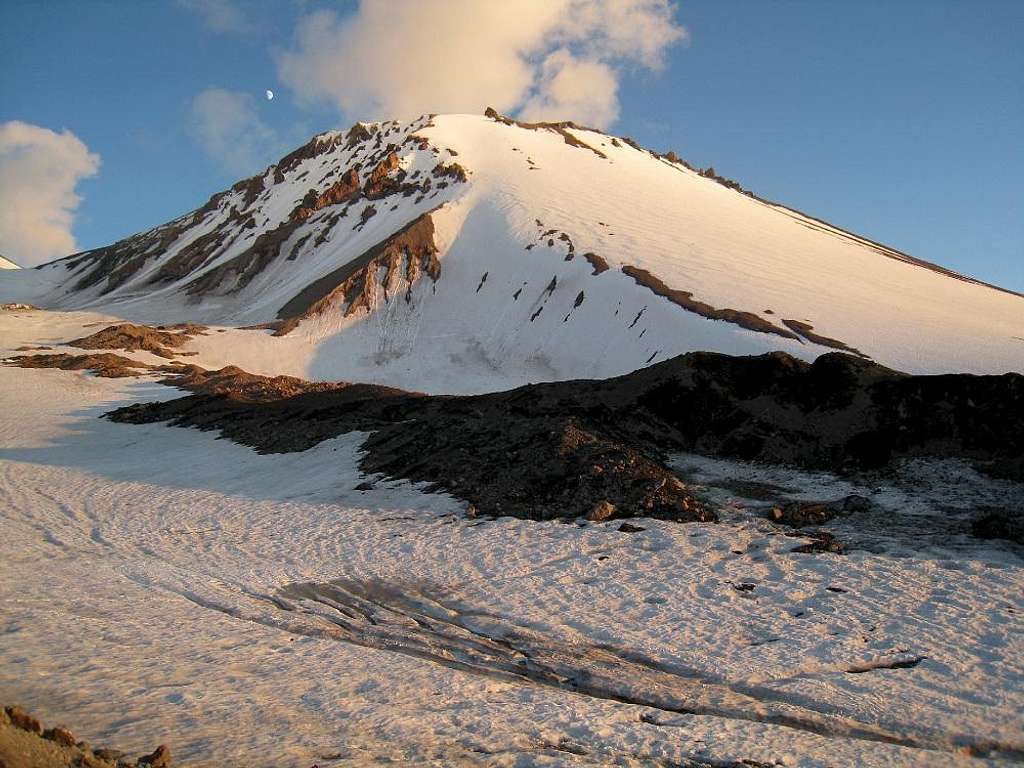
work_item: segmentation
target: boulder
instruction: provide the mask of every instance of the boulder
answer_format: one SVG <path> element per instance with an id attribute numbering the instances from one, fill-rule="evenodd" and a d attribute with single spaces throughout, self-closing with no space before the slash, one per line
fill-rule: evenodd
<path id="1" fill-rule="evenodd" d="M 149 766 L 149 768 L 167 768 L 171 763 L 170 749 L 167 745 L 163 744 L 158 746 L 154 752 L 149 755 L 143 757 L 138 760 L 138 766 Z"/>
<path id="2" fill-rule="evenodd" d="M 587 515 L 587 519 L 594 522 L 601 522 L 609 519 L 616 513 L 616 507 L 607 500 L 600 500 L 595 504 Z"/>
<path id="3" fill-rule="evenodd" d="M 29 732 L 42 735 L 43 729 L 41 722 L 33 716 L 28 714 L 18 706 L 10 706 L 5 709 L 12 724 L 16 727 Z"/>
<path id="4" fill-rule="evenodd" d="M 70 731 L 62 727 L 55 727 L 44 731 L 43 737 L 62 746 L 76 746 L 76 739 Z"/>

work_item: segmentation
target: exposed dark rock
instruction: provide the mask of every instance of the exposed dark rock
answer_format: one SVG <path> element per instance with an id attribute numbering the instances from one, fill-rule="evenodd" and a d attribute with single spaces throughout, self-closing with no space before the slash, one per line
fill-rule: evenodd
<path id="1" fill-rule="evenodd" d="M 69 271 L 75 272 L 84 267 L 72 289 L 79 291 L 104 283 L 100 293 L 108 293 L 123 285 L 140 271 L 149 261 L 165 254 L 167 250 L 196 220 L 190 215 L 175 220 L 147 232 L 136 234 L 104 247 L 71 255 L 62 261 Z"/>
<path id="2" fill-rule="evenodd" d="M 222 228 L 218 228 L 199 236 L 183 247 L 172 257 L 162 264 L 150 280 L 151 283 L 160 283 L 171 282 L 184 278 L 209 262 L 234 239 L 229 232 Z"/>
<path id="3" fill-rule="evenodd" d="M 187 284 L 186 292 L 191 295 L 200 297 L 210 294 L 226 294 L 240 291 L 280 255 L 281 247 L 291 236 L 295 229 L 304 222 L 300 219 L 288 219 L 274 228 L 261 233 L 255 240 L 251 246 L 238 255 L 206 272 Z"/>
<path id="4" fill-rule="evenodd" d="M 779 327 L 761 317 L 755 313 L 727 308 L 723 309 L 716 308 L 705 302 L 693 299 L 692 292 L 670 288 L 661 280 L 646 270 L 629 265 L 622 266 L 622 272 L 631 277 L 639 284 L 649 288 L 652 292 L 669 300 L 687 310 L 709 319 L 726 321 L 750 330 L 773 334 L 787 338 L 799 340 L 798 336 L 792 332 Z"/>
<path id="5" fill-rule="evenodd" d="M 782 323 L 795 332 L 813 343 L 857 355 L 861 357 L 869 357 L 856 349 L 840 341 L 814 332 L 812 324 L 794 320 L 783 319 Z M 769 314 L 775 314 L 768 311 L 765 312 Z"/>
<path id="6" fill-rule="evenodd" d="M 436 178 L 447 177 L 459 182 L 467 182 L 467 173 L 464 167 L 456 162 L 447 164 L 443 163 L 438 163 L 432 171 L 432 175 Z"/>
<path id="7" fill-rule="evenodd" d="M 596 502 L 587 515 L 587 519 L 595 522 L 599 522 L 607 520 L 613 517 L 616 510 L 615 506 L 605 499 Z"/>
<path id="8" fill-rule="evenodd" d="M 734 180 L 718 175 L 713 166 L 709 166 L 707 169 L 699 170 L 698 174 L 703 177 L 714 181 L 728 188 L 749 196 L 753 196 L 753 194 L 744 189 L 740 183 Z"/>
<path id="9" fill-rule="evenodd" d="M 983 510 L 980 516 L 971 524 L 971 532 L 975 537 L 985 539 L 1001 539 L 1015 542 L 1019 544 L 1024 544 L 1024 510 L 1003 508 L 988 508 Z"/>
<path id="10" fill-rule="evenodd" d="M 629 533 L 633 533 L 642 532 L 646 530 L 646 528 L 626 522 L 624 522 L 618 526 L 617 530 L 620 532 Z"/>
<path id="11" fill-rule="evenodd" d="M 488 106 L 485 111 L 485 116 L 495 121 L 529 130 L 544 130 L 559 134 L 568 145 L 589 150 L 604 159 L 608 159 L 606 155 L 594 147 L 584 142 L 571 133 L 569 129 L 597 132 L 597 130 L 578 125 L 570 121 L 552 122 L 539 122 L 531 123 L 515 120 L 500 114 Z"/>
<path id="12" fill-rule="evenodd" d="M 294 261 L 298 256 L 299 252 L 312 235 L 312 232 L 299 238 L 295 243 L 290 250 L 287 260 Z"/>
<path id="13" fill-rule="evenodd" d="M 12 725 L 22 730 L 42 735 L 43 729 L 41 722 L 35 717 L 27 713 L 18 706 L 9 706 L 4 709 Z"/>
<path id="14" fill-rule="evenodd" d="M 304 161 L 332 151 L 343 142 L 346 137 L 342 134 L 337 134 L 333 136 L 323 135 L 315 136 L 308 142 L 280 159 L 274 167 L 274 183 L 283 183 L 286 174 L 294 170 Z M 355 127 L 349 133 L 350 140 Z"/>
<path id="15" fill-rule="evenodd" d="M 838 517 L 870 511 L 873 506 L 871 501 L 863 496 L 855 495 L 850 495 L 845 498 L 830 502 L 798 501 L 792 501 L 780 507 L 773 507 L 769 513 L 769 519 L 780 524 L 796 527 L 815 526 L 822 525 Z"/>
<path id="16" fill-rule="evenodd" d="M 234 365 L 211 371 L 191 364 L 174 370 L 174 378 L 165 382 L 196 393 L 211 395 L 228 395 L 236 400 L 250 402 L 269 402 L 305 393 L 334 391 L 351 386 L 343 383 L 313 382 L 285 375 L 270 377 L 250 374 Z"/>
<path id="17" fill-rule="evenodd" d="M 801 554 L 817 554 L 822 553 L 845 554 L 845 547 L 833 534 L 823 531 L 816 531 L 811 533 L 804 533 L 798 534 L 802 537 L 811 538 L 810 542 L 796 547 L 790 552 Z"/>
<path id="18" fill-rule="evenodd" d="M 595 253 L 591 252 L 583 253 L 583 258 L 587 260 L 591 265 L 592 269 L 592 275 L 598 275 L 608 270 L 609 266 L 608 262 L 602 257 Z"/>
<path id="19" fill-rule="evenodd" d="M 489 515 L 507 514 L 534 519 L 588 516 L 600 501 L 614 505 L 614 517 L 648 516 L 679 520 L 709 520 L 715 517 L 661 461 L 665 451 L 682 451 L 840 471 L 884 466 L 893 459 L 912 456 L 963 457 L 983 469 L 999 458 L 1024 456 L 1024 376 L 906 376 L 859 358 L 832 352 L 809 364 L 780 352 L 750 358 L 695 352 L 610 380 L 548 383 L 474 397 L 428 397 L 371 387 L 344 387 L 268 402 L 245 402 L 230 395 L 196 395 L 162 403 L 142 404 L 112 412 L 113 420 L 140 423 L 163 421 L 221 431 L 227 437 L 265 452 L 302 451 L 328 438 L 354 430 L 377 430 L 367 441 L 361 467 L 365 473 L 435 483 Z M 870 508 L 866 499 L 846 497 L 840 511 L 851 514 Z M 818 536 L 816 547 L 833 551 L 839 544 Z M 816 524 L 826 516 L 804 508 L 804 517 Z"/>
<path id="20" fill-rule="evenodd" d="M 62 746 L 73 746 L 77 743 L 74 736 L 68 729 L 61 727 L 55 727 L 46 730 L 43 734 L 43 737 Z"/>
<path id="21" fill-rule="evenodd" d="M 382 198 L 398 190 L 400 180 L 392 178 L 391 174 L 399 168 L 399 159 L 397 153 L 392 150 L 377 164 L 371 172 L 364 192 L 365 198 L 373 200 Z"/>
<path id="22" fill-rule="evenodd" d="M 306 220 L 316 212 L 330 205 L 335 205 L 352 199 L 360 193 L 360 181 L 358 173 L 355 168 L 351 168 L 344 172 L 339 180 L 330 186 L 323 192 L 318 194 L 312 189 L 293 211 L 290 216 L 291 219 Z"/>
<path id="23" fill-rule="evenodd" d="M 249 208 L 256 199 L 264 192 L 265 188 L 264 175 L 260 174 L 240 181 L 233 185 L 230 189 L 231 192 L 241 193 L 243 195 L 242 206 L 243 210 Z"/>
<path id="24" fill-rule="evenodd" d="M 346 133 L 346 148 L 350 149 L 372 138 L 373 134 L 368 126 L 362 123 L 355 123 Z"/>
<path id="25" fill-rule="evenodd" d="M 170 751 L 168 745 L 162 744 L 157 747 L 155 751 L 149 755 L 140 758 L 138 761 L 138 766 L 149 766 L 149 768 L 167 768 L 171 762 Z"/>
<path id="26" fill-rule="evenodd" d="M 373 205 L 367 205 L 362 211 L 360 217 L 360 224 L 364 224 L 377 213 L 376 207 Z"/>
<path id="27" fill-rule="evenodd" d="M 5 711 L 0 710 L 0 765 L 4 768 L 44 768 L 70 766 L 79 766 L 83 768 L 136 768 L 135 761 L 124 759 L 123 753 L 116 750 L 100 749 L 94 752 L 88 743 L 81 741 L 77 742 L 67 729 L 61 727 L 51 728 L 40 734 L 41 725 L 38 720 L 18 710 L 20 718 L 28 718 L 31 728 L 23 729 L 12 722 Z M 169 767 L 169 761 L 164 761 L 163 768 Z"/>
<path id="28" fill-rule="evenodd" d="M 206 327 L 195 325 L 185 325 L 172 328 L 157 328 L 129 323 L 123 323 L 108 327 L 91 335 L 67 342 L 68 346 L 89 350 L 100 349 L 119 349 L 127 351 L 145 350 L 163 358 L 172 358 L 178 354 L 175 349 L 182 347 L 194 336 L 204 332 Z"/>
<path id="29" fill-rule="evenodd" d="M 305 318 L 322 314 L 333 307 L 340 308 L 345 316 L 371 308 L 374 294 L 380 288 L 388 299 L 389 286 L 396 284 L 398 277 L 403 277 L 410 287 L 426 273 L 436 282 L 440 275 L 440 262 L 437 256 L 438 250 L 434 242 L 434 224 L 429 212 L 418 217 L 404 227 L 336 270 L 310 284 L 285 304 L 277 313 L 284 322 L 275 335 L 286 335 Z M 381 285 L 378 281 L 379 267 L 387 268 Z"/>
<path id="30" fill-rule="evenodd" d="M 5 361 L 6 365 L 23 368 L 54 368 L 67 371 L 90 370 L 98 377 L 107 378 L 135 377 L 155 371 L 173 372 L 178 370 L 179 363 L 160 366 L 154 366 L 112 353 L 100 353 L 80 355 L 61 354 L 50 354 L 18 356 Z"/>
<path id="31" fill-rule="evenodd" d="M 427 138 L 416 134 L 409 134 L 406 138 L 404 143 L 416 143 L 419 150 L 425 150 L 429 149 L 429 142 Z"/>

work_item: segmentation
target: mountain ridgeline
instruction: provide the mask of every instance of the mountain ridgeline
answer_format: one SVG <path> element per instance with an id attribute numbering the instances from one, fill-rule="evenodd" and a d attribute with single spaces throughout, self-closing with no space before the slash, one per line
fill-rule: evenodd
<path id="1" fill-rule="evenodd" d="M 1024 369 L 1024 297 L 946 270 L 755 195 L 711 170 L 694 169 L 672 152 L 661 155 L 634 142 L 569 123 L 523 123 L 489 110 L 485 116 L 450 115 L 368 124 L 321 134 L 265 170 L 215 195 L 197 210 L 149 231 L 42 266 L 34 300 L 45 307 L 102 309 L 139 322 L 194 322 L 262 328 L 265 338 L 240 353 L 289 361 L 290 373 L 318 380 L 367 381 L 432 392 L 482 392 L 540 381 L 617 376 L 694 350 L 756 355 L 779 350 L 807 360 L 838 350 L 908 373 L 999 373 Z"/>

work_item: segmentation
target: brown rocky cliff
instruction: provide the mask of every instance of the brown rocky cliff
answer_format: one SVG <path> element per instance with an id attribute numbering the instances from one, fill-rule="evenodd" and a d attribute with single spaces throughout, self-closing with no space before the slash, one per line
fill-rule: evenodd
<path id="1" fill-rule="evenodd" d="M 375 166 L 370 175 L 364 193 L 368 199 L 378 199 L 387 195 L 396 190 L 401 180 L 391 178 L 391 174 L 399 168 L 399 159 L 396 151 L 391 151 Z"/>
<path id="2" fill-rule="evenodd" d="M 390 299 L 403 278 L 410 287 L 425 273 L 435 281 L 439 278 L 441 269 L 434 237 L 433 217 L 428 213 L 420 216 L 394 234 L 374 246 L 342 267 L 312 283 L 285 304 L 278 313 L 278 317 L 285 321 L 275 335 L 285 335 L 296 327 L 303 319 L 322 314 L 332 308 L 340 309 L 345 317 L 360 311 L 372 309 L 377 289 L 382 288 L 385 299 Z M 382 280 L 377 280 L 380 267 L 387 269 Z M 411 300 L 411 294 L 406 291 L 406 300 Z"/>
<path id="3" fill-rule="evenodd" d="M 293 211 L 290 218 L 294 220 L 306 220 L 316 212 L 328 206 L 348 201 L 358 196 L 360 189 L 360 181 L 358 173 L 355 168 L 350 168 L 342 175 L 340 180 L 331 185 L 324 193 L 317 194 L 315 190 L 311 190 L 297 207 Z"/>

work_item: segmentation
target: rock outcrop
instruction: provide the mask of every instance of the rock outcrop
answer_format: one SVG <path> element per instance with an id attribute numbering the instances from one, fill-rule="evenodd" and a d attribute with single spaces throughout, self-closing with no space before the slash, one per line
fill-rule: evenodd
<path id="1" fill-rule="evenodd" d="M 434 239 L 434 223 L 429 213 L 418 217 L 393 235 L 378 243 L 345 265 L 312 283 L 291 299 L 279 310 L 278 317 L 284 321 L 276 335 L 287 334 L 306 318 L 318 316 L 334 308 L 346 317 L 373 308 L 379 292 L 383 301 L 388 301 L 404 286 L 404 299 L 410 302 L 412 286 L 425 274 L 435 281 L 440 277 L 441 267 Z M 383 268 L 383 278 L 379 277 Z"/>
<path id="2" fill-rule="evenodd" d="M 280 400 L 251 402 L 226 391 L 122 408 L 109 414 L 114 421 L 141 423 L 165 421 L 220 431 L 227 437 L 265 452 L 302 451 L 325 439 L 354 430 L 373 431 L 360 464 L 365 472 L 430 483 L 472 503 L 478 513 L 540 519 L 560 517 L 659 517 L 676 520 L 714 520 L 714 514 L 662 460 L 666 452 L 683 451 L 842 472 L 881 468 L 904 457 L 961 457 L 983 470 L 1024 455 L 1024 376 L 907 376 L 854 356 L 831 352 L 810 365 L 780 352 L 750 358 L 694 352 L 611 380 L 548 383 L 471 397 L 430 397 L 369 387 L 307 392 Z M 837 514 L 854 514 L 862 500 L 850 497 L 838 507 L 802 504 L 778 511 L 777 521 L 797 526 L 818 524 Z"/>
<path id="3" fill-rule="evenodd" d="M 311 189 L 303 200 L 293 211 L 290 218 L 304 221 L 318 211 L 330 205 L 336 205 L 356 198 L 360 192 L 361 187 L 358 173 L 355 168 L 350 168 L 343 173 L 340 179 L 321 193 Z"/>
<path id="4" fill-rule="evenodd" d="M 117 749 L 94 747 L 82 740 L 78 740 L 70 730 L 61 726 L 45 729 L 39 719 L 27 713 L 18 706 L 0 707 L 0 766 L 7 768 L 55 768 L 66 766 L 85 768 L 170 768 L 172 764 L 170 747 L 162 743 L 150 754 L 134 759 Z"/>
<path id="5" fill-rule="evenodd" d="M 183 324 L 153 327 L 128 323 L 122 323 L 107 327 L 90 335 L 67 342 L 68 346 L 89 350 L 106 349 L 116 349 L 128 351 L 148 351 L 158 356 L 170 359 L 184 353 L 177 351 L 197 335 L 204 334 L 207 329 L 203 326 L 192 324 Z"/>

